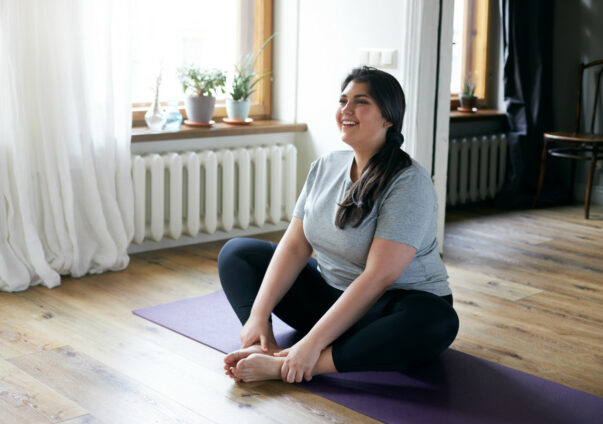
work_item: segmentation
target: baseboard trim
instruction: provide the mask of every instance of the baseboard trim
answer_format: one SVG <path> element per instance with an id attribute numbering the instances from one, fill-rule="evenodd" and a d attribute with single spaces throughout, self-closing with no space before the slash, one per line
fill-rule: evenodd
<path id="1" fill-rule="evenodd" d="M 158 242 L 147 240 L 140 244 L 131 243 L 128 249 L 128 253 L 131 254 L 155 250 L 170 248 L 202 243 L 224 240 L 236 237 L 242 237 L 266 233 L 283 230 L 287 228 L 289 222 L 282 221 L 277 224 L 267 224 L 261 227 L 251 226 L 245 230 L 241 229 L 234 229 L 228 232 L 222 231 L 217 231 L 212 234 L 201 233 L 194 237 L 184 235 L 177 239 L 173 239 L 166 237 Z"/>

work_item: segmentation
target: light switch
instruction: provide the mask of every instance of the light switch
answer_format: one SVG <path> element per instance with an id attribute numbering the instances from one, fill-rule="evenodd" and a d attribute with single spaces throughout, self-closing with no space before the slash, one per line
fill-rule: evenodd
<path id="1" fill-rule="evenodd" d="M 359 65 L 368 65 L 369 63 L 369 50 L 367 49 L 362 49 L 360 50 L 359 61 Z"/>
<path id="2" fill-rule="evenodd" d="M 375 67 L 380 65 L 381 57 L 381 52 L 378 50 L 370 50 L 369 53 L 369 65 Z"/>
<path id="3" fill-rule="evenodd" d="M 380 63 L 382 67 L 394 67 L 395 54 L 396 50 L 392 49 L 383 49 L 382 51 L 381 49 Z"/>

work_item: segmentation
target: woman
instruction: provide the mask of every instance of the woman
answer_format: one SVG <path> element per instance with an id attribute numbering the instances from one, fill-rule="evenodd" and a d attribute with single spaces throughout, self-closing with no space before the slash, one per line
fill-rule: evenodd
<path id="1" fill-rule="evenodd" d="M 218 258 L 220 278 L 227 297 L 243 326 L 240 334 L 242 348 L 225 356 L 225 373 L 236 381 L 254 381 L 279 378 L 289 383 L 310 380 L 312 376 L 324 373 L 377 370 L 386 371 L 405 371 L 432 360 L 452 343 L 458 330 L 458 319 L 454 310 L 445 268 L 437 251 L 437 200 L 430 176 L 400 148 L 403 142 L 401 131 L 405 109 L 404 93 L 396 79 L 383 71 L 363 66 L 354 70 L 344 79 L 336 119 L 342 138 L 353 150 L 332 152 L 319 158 L 312 165 L 289 226 L 279 244 L 253 239 L 234 239 L 225 244 Z M 290 348 L 281 350 L 274 338 L 270 317 L 271 311 L 302 334 L 303 338 Z"/>

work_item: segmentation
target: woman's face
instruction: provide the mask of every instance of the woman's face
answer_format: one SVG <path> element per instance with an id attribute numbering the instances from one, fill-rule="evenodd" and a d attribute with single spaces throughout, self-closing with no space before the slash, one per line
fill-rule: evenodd
<path id="1" fill-rule="evenodd" d="M 387 130 L 392 124 L 383 117 L 381 111 L 376 103 L 369 93 L 368 84 L 363 82 L 357 82 L 351 81 L 341 94 L 340 99 L 339 106 L 336 113 L 336 121 L 342 136 L 342 141 L 348 144 L 356 151 L 368 152 L 369 153 L 379 151 L 385 142 Z"/>

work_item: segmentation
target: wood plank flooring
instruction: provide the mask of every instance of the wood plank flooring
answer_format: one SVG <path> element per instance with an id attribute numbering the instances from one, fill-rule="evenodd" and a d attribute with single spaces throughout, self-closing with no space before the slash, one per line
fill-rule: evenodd
<path id="1" fill-rule="evenodd" d="M 131 310 L 206 294 L 220 289 L 215 262 L 222 242 L 135 254 L 127 270 L 75 279 L 65 277 L 61 286 L 51 290 L 38 287 L 16 294 L 0 293 L 0 423 L 289 423 L 371 423 L 375 420 L 283 382 L 235 384 L 222 373 L 222 354 L 133 315 Z M 452 348 L 603 397 L 603 207 L 594 206 L 591 220 L 583 220 L 581 205 L 524 211 L 504 211 L 485 207 L 452 210 L 448 212 L 444 255 L 462 327 Z M 276 242 L 282 233 L 272 233 L 262 237 Z"/>

